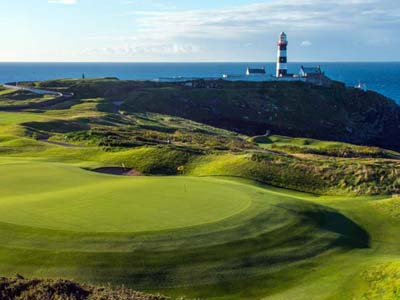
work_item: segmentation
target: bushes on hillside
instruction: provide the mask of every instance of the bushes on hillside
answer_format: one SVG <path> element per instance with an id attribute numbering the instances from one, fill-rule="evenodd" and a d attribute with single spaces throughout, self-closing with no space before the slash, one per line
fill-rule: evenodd
<path id="1" fill-rule="evenodd" d="M 391 154 L 389 151 L 378 148 L 372 147 L 350 146 L 347 147 L 343 146 L 332 147 L 318 148 L 304 147 L 292 145 L 271 145 L 271 149 L 291 153 L 295 153 L 312 154 L 330 156 L 336 157 L 353 158 L 360 158 L 364 157 L 375 158 L 393 158 L 395 154 Z"/>
<path id="2" fill-rule="evenodd" d="M 86 285 L 82 285 L 66 280 L 27 280 L 19 276 L 19 278 L 7 279 L 9 278 L 0 278 L 0 299 L 5 300 L 82 300 L 166 300 L 170 298 L 158 295 L 152 295 L 139 292 L 124 288 L 113 289 L 110 287 L 97 287 Z"/>
<path id="3" fill-rule="evenodd" d="M 232 176 L 246 178 L 280 187 L 319 194 L 347 194 L 360 195 L 393 194 L 400 193 L 400 162 L 383 160 L 365 160 L 354 163 L 354 160 L 331 158 L 324 160 L 308 158 L 303 159 L 292 156 L 270 153 L 261 153 L 257 153 L 235 155 L 231 154 L 212 155 L 199 158 L 189 165 L 189 173 L 198 176 Z"/>

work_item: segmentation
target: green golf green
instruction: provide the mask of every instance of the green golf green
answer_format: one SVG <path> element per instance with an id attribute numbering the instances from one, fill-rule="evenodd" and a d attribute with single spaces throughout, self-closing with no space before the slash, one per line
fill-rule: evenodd
<path id="1" fill-rule="evenodd" d="M 204 178 L 164 177 L 123 177 L 99 174 L 74 167 L 60 164 L 25 162 L 0 164 L 0 180 L 2 184 L 0 188 L 0 222 L 51 229 L 94 232 L 132 232 L 162 230 L 196 225 L 215 222 L 237 214 L 249 207 L 251 203 L 250 194 L 238 184 Z"/>

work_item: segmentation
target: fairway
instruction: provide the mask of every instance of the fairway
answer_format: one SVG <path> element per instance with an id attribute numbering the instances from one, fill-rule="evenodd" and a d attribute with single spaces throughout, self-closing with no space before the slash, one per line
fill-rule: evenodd
<path id="1" fill-rule="evenodd" d="M 237 184 L 204 178 L 152 177 L 122 177 L 100 174 L 61 164 L 22 162 L 19 163 L 4 163 L 0 165 L 1 196 L 0 203 L 0 222 L 51 229 L 96 232 L 131 232 L 161 230 L 190 226 L 219 221 L 241 212 L 251 205 L 251 194 Z"/>
<path id="2" fill-rule="evenodd" d="M 39 121 L 48 119 L 47 117 L 42 114 L 34 113 L 24 113 L 18 112 L 20 113 L 10 112 L 0 112 L 0 125 L 12 125 L 21 123 L 26 122 L 35 121 Z"/>

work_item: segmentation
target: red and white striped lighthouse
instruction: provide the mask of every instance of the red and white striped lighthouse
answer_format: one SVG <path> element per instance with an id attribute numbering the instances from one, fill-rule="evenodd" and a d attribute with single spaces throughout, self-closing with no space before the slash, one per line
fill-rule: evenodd
<path id="1" fill-rule="evenodd" d="M 288 74 L 287 61 L 287 48 L 288 44 L 286 32 L 282 32 L 280 35 L 278 43 L 277 67 L 276 73 L 276 77 L 283 77 L 287 75 Z"/>

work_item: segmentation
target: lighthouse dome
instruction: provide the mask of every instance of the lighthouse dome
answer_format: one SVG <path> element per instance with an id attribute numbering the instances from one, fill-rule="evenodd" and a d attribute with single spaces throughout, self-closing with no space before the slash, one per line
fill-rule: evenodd
<path id="1" fill-rule="evenodd" d="M 285 32 L 281 32 L 280 36 L 279 37 L 279 43 L 282 44 L 287 44 L 287 36 Z"/>

